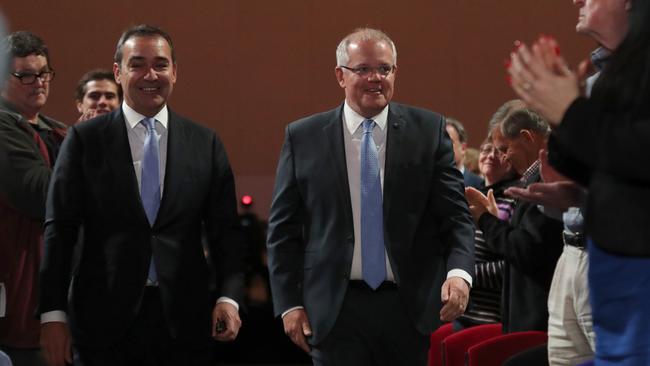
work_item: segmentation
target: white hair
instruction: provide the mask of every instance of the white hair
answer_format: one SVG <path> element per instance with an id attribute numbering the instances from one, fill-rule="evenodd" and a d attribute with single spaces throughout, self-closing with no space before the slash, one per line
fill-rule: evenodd
<path id="1" fill-rule="evenodd" d="M 380 30 L 369 28 L 358 28 L 341 40 L 336 50 L 336 54 L 337 66 L 346 66 L 349 61 L 348 47 L 351 43 L 370 40 L 378 41 L 382 41 L 390 45 L 392 50 L 393 64 L 396 65 L 397 55 L 396 47 L 394 43 L 387 34 Z"/>

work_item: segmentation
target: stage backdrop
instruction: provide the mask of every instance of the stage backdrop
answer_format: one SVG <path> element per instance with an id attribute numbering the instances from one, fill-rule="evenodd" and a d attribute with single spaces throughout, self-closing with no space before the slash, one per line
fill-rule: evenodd
<path id="1" fill-rule="evenodd" d="M 8 20 L 10 31 L 29 30 L 43 37 L 51 50 L 52 65 L 57 71 L 45 113 L 68 123 L 78 118 L 73 100 L 76 82 L 85 71 L 98 67 L 111 68 L 115 45 L 122 30 L 132 24 L 149 23 L 162 27 L 173 36 L 178 60 L 178 80 L 170 104 L 171 108 L 217 131 L 225 143 L 236 176 L 238 195 L 251 194 L 255 200 L 253 210 L 263 218 L 267 218 L 278 155 L 286 124 L 298 118 L 337 106 L 343 101 L 343 94 L 334 77 L 335 48 L 342 37 L 356 27 L 369 26 L 385 30 L 395 41 L 398 51 L 398 72 L 394 100 L 434 110 L 463 121 L 470 134 L 470 145 L 477 146 L 485 135 L 487 121 L 498 106 L 514 96 L 506 83 L 503 63 L 517 38 L 528 43 L 542 33 L 555 36 L 562 46 L 562 54 L 575 65 L 596 46 L 586 38 L 575 34 L 577 10 L 569 0 L 524 1 L 518 0 L 363 0 L 215 0 L 156 1 L 8 0 L 0 5 Z"/>

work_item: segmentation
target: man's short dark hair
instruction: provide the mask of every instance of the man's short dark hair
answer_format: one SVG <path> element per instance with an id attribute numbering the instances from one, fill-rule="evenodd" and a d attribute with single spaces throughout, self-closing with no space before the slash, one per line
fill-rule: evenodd
<path id="1" fill-rule="evenodd" d="M 176 58 L 171 36 L 160 28 L 151 25 L 141 24 L 132 27 L 123 32 L 117 44 L 116 51 L 114 55 L 114 61 L 119 65 L 121 65 L 123 54 L 123 46 L 130 38 L 137 37 L 161 37 L 166 40 L 170 48 L 173 63 L 176 63 Z"/>
<path id="2" fill-rule="evenodd" d="M 459 137 L 459 141 L 462 143 L 467 143 L 468 139 L 468 135 L 462 123 L 455 119 L 447 117 L 446 120 L 446 125 L 449 126 L 453 127 L 456 131 Z"/>
<path id="3" fill-rule="evenodd" d="M 515 137 L 523 130 L 528 130 L 539 134 L 543 136 L 548 136 L 550 133 L 550 128 L 547 122 L 537 113 L 527 108 L 523 108 L 515 111 L 508 115 L 503 121 L 501 125 L 501 132 L 504 137 L 511 139 Z"/>
<path id="4" fill-rule="evenodd" d="M 10 59 L 26 57 L 32 55 L 40 55 L 46 57 L 48 68 L 50 65 L 50 60 L 48 48 L 41 38 L 28 31 L 19 31 L 12 33 L 5 38 L 2 46 L 6 49 Z"/>
<path id="5" fill-rule="evenodd" d="M 120 85 L 116 82 L 113 72 L 103 69 L 94 69 L 84 74 L 79 81 L 75 90 L 75 99 L 78 101 L 82 101 L 87 91 L 87 85 L 90 81 L 107 80 L 113 82 L 117 87 L 119 99 L 122 100 L 122 90 Z"/>

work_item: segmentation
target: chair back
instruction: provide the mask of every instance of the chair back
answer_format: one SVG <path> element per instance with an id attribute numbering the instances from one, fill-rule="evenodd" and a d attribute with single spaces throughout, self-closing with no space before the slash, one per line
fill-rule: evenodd
<path id="1" fill-rule="evenodd" d="M 476 344 L 470 347 L 467 352 L 467 366 L 499 366 L 510 357 L 518 353 L 533 347 L 547 342 L 548 337 L 546 332 L 536 331 L 526 331 L 522 332 L 516 332 L 502 335 Z"/>

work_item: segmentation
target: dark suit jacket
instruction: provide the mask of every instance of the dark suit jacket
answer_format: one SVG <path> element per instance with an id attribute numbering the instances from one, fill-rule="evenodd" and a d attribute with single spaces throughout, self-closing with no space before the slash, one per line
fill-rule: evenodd
<path id="1" fill-rule="evenodd" d="M 269 221 L 268 258 L 275 311 L 278 315 L 299 304 L 305 307 L 313 332 L 310 342 L 316 344 L 323 340 L 333 326 L 341 307 L 348 285 L 353 254 L 354 232 L 345 154 L 341 107 L 299 120 L 289 125 L 280 157 Z M 414 326 L 425 335 L 439 325 L 440 289 L 448 270 L 458 267 L 473 275 L 473 225 L 464 196 L 462 176 L 454 166 L 452 146 L 442 117 L 433 112 L 391 103 L 387 123 L 387 144 L 383 195 L 385 243 L 400 295 Z"/>
<path id="2" fill-rule="evenodd" d="M 473 187 L 477 189 L 481 189 L 484 185 L 484 180 L 479 176 L 473 173 L 467 169 L 466 168 L 463 172 L 463 177 L 465 186 L 468 187 Z"/>
<path id="3" fill-rule="evenodd" d="M 563 174 L 588 188 L 589 192 L 586 207 L 586 234 L 601 248 L 613 253 L 628 256 L 650 257 L 650 212 L 647 207 L 650 202 L 650 176 L 648 146 L 650 139 L 650 107 L 647 103 L 627 111 L 615 111 L 606 109 L 607 106 L 585 98 L 578 98 L 568 108 L 559 127 L 554 130 L 549 143 L 549 162 Z"/>
<path id="4" fill-rule="evenodd" d="M 41 294 L 40 313 L 55 310 L 64 310 L 68 312 L 75 342 L 90 346 L 105 346 L 120 338 L 137 315 L 144 291 L 150 259 L 152 255 L 158 272 L 160 294 L 168 327 L 173 337 L 181 341 L 196 342 L 209 339 L 212 309 L 214 300 L 209 291 L 209 272 L 201 241 L 203 224 L 208 237 L 210 253 L 218 274 L 218 294 L 239 300 L 241 285 L 241 248 L 235 240 L 236 204 L 233 178 L 224 148 L 215 133 L 169 111 L 168 144 L 164 191 L 156 221 L 151 227 L 142 206 L 128 141 L 123 113 L 120 108 L 112 113 L 71 127 L 62 148 L 52 176 L 46 209 L 44 258 L 41 273 Z M 80 224 L 84 227 L 83 245 L 79 263 L 72 284 L 68 307 L 68 294 L 72 254 Z"/>
<path id="5" fill-rule="evenodd" d="M 563 248 L 562 234 L 563 226 L 562 221 L 550 218 L 540 211 L 535 204 L 517 200 L 510 222 L 503 221 L 487 213 L 479 217 L 478 228 L 482 230 L 486 245 L 492 250 L 505 258 L 506 265 L 505 269 L 502 302 L 502 320 L 504 332 L 510 332 L 534 330 L 546 331 L 548 323 L 548 295 L 555 267 Z M 525 182 L 524 187 L 541 179 L 538 171 Z"/>

